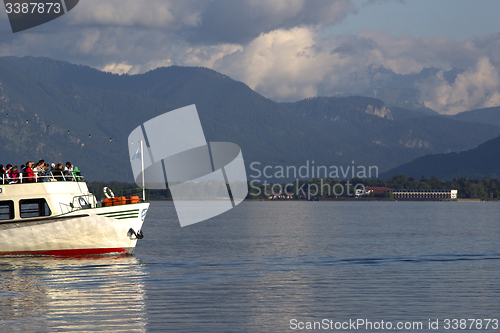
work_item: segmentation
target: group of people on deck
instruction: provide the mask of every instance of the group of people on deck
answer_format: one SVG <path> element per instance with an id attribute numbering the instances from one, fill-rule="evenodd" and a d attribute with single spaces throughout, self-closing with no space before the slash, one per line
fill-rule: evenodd
<path id="1" fill-rule="evenodd" d="M 43 160 L 40 160 L 37 164 L 29 161 L 19 169 L 18 166 L 13 166 L 10 164 L 4 165 L 0 163 L 0 183 L 5 184 L 12 184 L 21 182 L 24 183 L 29 182 L 63 180 L 69 180 L 80 179 L 80 172 L 78 167 L 74 166 L 69 162 L 66 163 L 64 167 L 62 163 L 53 163 L 50 165 Z"/>

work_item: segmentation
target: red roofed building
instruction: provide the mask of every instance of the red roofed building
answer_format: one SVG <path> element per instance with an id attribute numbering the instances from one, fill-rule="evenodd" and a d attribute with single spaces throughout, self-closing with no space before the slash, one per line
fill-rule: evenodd
<path id="1" fill-rule="evenodd" d="M 386 187 L 365 187 L 366 189 L 366 193 L 369 194 L 373 192 L 374 196 L 384 196 L 384 193 L 387 192 L 392 192 L 393 190 L 393 189 Z"/>

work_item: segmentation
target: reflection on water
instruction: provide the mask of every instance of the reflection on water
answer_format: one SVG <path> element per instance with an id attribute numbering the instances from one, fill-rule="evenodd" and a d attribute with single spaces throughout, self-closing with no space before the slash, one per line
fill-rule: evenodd
<path id="1" fill-rule="evenodd" d="M 3 258 L 0 263 L 0 331 L 11 331 L 83 331 L 144 332 L 146 328 L 144 279 L 145 273 L 137 257 L 97 257 L 95 258 L 64 259 L 56 258 Z"/>

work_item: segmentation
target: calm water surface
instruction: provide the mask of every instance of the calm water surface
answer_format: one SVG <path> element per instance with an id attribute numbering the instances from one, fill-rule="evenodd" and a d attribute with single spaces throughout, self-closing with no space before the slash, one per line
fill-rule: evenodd
<path id="1" fill-rule="evenodd" d="M 134 257 L 73 259 L 33 258 L 0 259 L 0 332 L 69 332 L 291 332 L 290 319 L 305 322 L 327 319 L 339 322 L 360 319 L 376 322 L 420 321 L 424 324 L 422 332 L 427 331 L 428 320 L 440 320 L 438 332 L 445 332 L 443 320 L 447 318 L 500 318 L 500 218 L 500 203 L 410 202 L 244 202 L 235 209 L 209 221 L 182 228 L 178 225 L 173 204 L 165 202 L 153 202 L 144 227 L 145 238 L 139 241 Z"/>

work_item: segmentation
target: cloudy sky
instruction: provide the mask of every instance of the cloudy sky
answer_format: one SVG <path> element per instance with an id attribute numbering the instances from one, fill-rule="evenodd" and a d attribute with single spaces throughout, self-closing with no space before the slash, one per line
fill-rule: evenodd
<path id="1" fill-rule="evenodd" d="M 99 69 L 116 73 L 138 74 L 163 66 L 175 65 L 208 67 L 241 81 L 263 95 L 277 101 L 293 101 L 315 96 L 358 92 L 369 88 L 368 67 L 382 66 L 399 74 L 419 73 L 423 68 L 434 67 L 444 70 L 414 87 L 419 90 L 420 101 L 438 112 L 451 114 L 476 108 L 500 105 L 500 37 L 499 26 L 500 0 L 410 0 L 402 1 L 380 0 L 173 0 L 82 0 L 72 11 L 58 19 L 27 31 L 13 34 L 4 11 L 0 15 L 0 55 L 43 56 L 91 66 Z M 442 72 L 453 68 L 465 70 L 452 82 L 447 82 Z"/>

